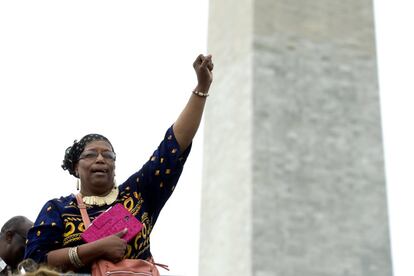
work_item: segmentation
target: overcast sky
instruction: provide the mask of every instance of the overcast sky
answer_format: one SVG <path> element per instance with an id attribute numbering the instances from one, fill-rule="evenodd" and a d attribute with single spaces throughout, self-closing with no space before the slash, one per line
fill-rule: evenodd
<path id="1" fill-rule="evenodd" d="M 23 214 L 34 220 L 42 206 L 48 199 L 75 192 L 75 179 L 60 168 L 64 151 L 73 141 L 90 132 L 102 133 L 110 139 L 117 152 L 117 179 L 120 183 L 145 162 L 160 141 L 165 131 L 174 121 L 183 107 L 196 83 L 192 67 L 193 59 L 200 53 L 206 53 L 207 37 L 207 0 L 147 1 L 0 1 L 0 105 L 2 157 L 0 161 L 2 176 L 2 195 L 0 224 L 15 214 Z M 414 240 L 414 225 L 412 217 L 414 192 L 411 159 L 414 154 L 412 122 L 414 100 L 411 68 L 414 63 L 412 30 L 414 10 L 410 0 L 375 1 L 381 100 L 389 207 L 395 276 L 413 276 L 414 272 L 411 263 Z M 158 261 L 171 265 L 172 274 L 197 275 L 202 138 L 202 129 L 194 140 L 194 147 L 178 186 L 162 213 L 152 235 L 152 250 Z"/>

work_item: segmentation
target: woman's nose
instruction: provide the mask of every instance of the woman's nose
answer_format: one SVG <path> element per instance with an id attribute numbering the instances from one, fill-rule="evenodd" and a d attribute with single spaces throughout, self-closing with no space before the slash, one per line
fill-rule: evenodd
<path id="1" fill-rule="evenodd" d="M 99 161 L 100 162 L 104 162 L 105 159 L 104 158 L 100 152 L 98 152 L 98 154 L 96 158 L 97 163 Z"/>

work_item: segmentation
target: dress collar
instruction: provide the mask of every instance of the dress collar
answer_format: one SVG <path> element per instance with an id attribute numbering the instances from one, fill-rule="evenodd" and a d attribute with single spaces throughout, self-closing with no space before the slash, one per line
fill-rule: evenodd
<path id="1" fill-rule="evenodd" d="M 118 195 L 118 189 L 115 185 L 114 187 L 110 193 L 108 195 L 104 196 L 84 196 L 81 194 L 83 202 L 88 205 L 98 205 L 96 206 L 110 205 L 117 199 Z"/>

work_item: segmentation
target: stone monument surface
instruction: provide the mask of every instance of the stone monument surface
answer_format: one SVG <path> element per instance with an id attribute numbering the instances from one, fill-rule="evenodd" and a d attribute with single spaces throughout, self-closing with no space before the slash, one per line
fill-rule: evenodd
<path id="1" fill-rule="evenodd" d="M 284 0 L 210 0 L 208 51 L 214 55 L 215 77 L 205 116 L 204 158 L 200 264 L 200 276 L 232 275 L 261 276 L 388 276 L 392 275 L 382 141 L 376 59 L 373 9 L 371 0 L 318 0 L 314 1 Z"/>

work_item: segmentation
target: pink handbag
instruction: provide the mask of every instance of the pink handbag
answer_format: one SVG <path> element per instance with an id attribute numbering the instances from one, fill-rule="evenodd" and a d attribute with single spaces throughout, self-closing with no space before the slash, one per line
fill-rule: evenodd
<path id="1" fill-rule="evenodd" d="M 154 263 L 150 261 L 143 260 L 137 259 L 125 259 L 117 263 L 113 263 L 109 261 L 104 260 L 100 260 L 96 262 L 92 265 L 92 276 L 108 276 L 112 275 L 117 276 L 131 276 L 135 275 L 154 276 L 160 276 L 159 272 L 156 265 L 161 266 L 168 270 L 167 268 L 162 265 Z"/>
<path id="2" fill-rule="evenodd" d="M 91 272 L 92 276 L 132 276 L 136 275 L 149 276 L 160 276 L 157 266 L 159 266 L 167 270 L 169 270 L 167 265 L 155 263 L 151 256 L 148 260 L 136 259 L 125 259 L 119 262 L 115 263 L 105 260 L 98 260 L 93 263 Z M 76 197 L 83 221 L 86 229 L 91 225 L 89 217 L 86 210 L 86 207 L 82 200 L 80 195 L 77 193 Z"/>
<path id="3" fill-rule="evenodd" d="M 118 203 L 99 215 L 89 226 L 81 235 L 81 237 L 85 242 L 89 243 L 108 236 L 119 232 L 126 228 L 128 229 L 128 232 L 121 238 L 128 242 L 134 238 L 143 227 L 142 223 L 136 218 L 122 205 L 122 204 Z"/>

